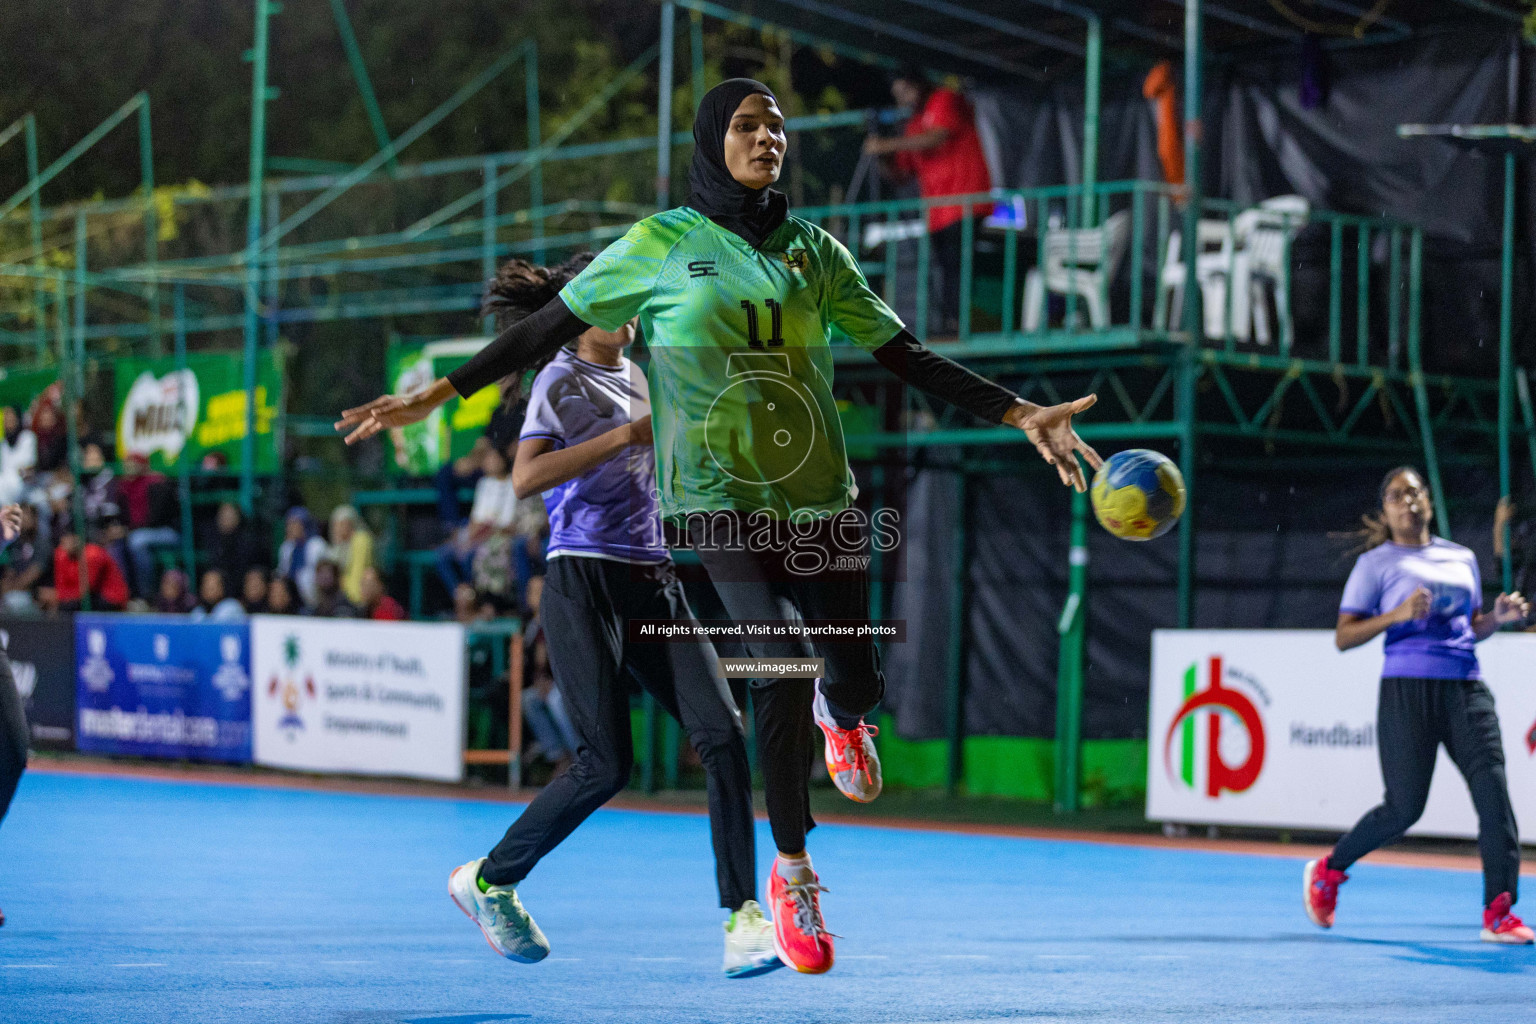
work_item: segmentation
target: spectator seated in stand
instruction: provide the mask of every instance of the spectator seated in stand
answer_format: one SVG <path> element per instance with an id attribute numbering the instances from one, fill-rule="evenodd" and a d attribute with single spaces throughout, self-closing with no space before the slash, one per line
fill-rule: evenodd
<path id="1" fill-rule="evenodd" d="M 259 567 L 251 567 L 245 572 L 242 583 L 241 602 L 248 616 L 266 612 L 269 586 L 267 572 Z"/>
<path id="2" fill-rule="evenodd" d="M 203 549 L 207 555 L 208 567 L 220 570 L 227 581 L 243 580 L 251 567 L 266 563 L 261 543 L 252 525 L 248 523 L 238 505 L 231 502 L 223 502 L 218 507 L 211 530 L 205 531 Z"/>
<path id="3" fill-rule="evenodd" d="M 246 613 L 240 601 L 228 593 L 224 575 L 220 569 L 207 569 L 200 580 L 198 605 L 190 612 L 194 621 L 226 622 L 237 622 L 246 619 Z"/>
<path id="4" fill-rule="evenodd" d="M 196 599 L 191 593 L 187 574 L 182 570 L 173 568 L 164 572 L 160 579 L 157 596 L 152 603 L 152 610 L 158 614 L 185 614 L 191 612 L 197 605 Z"/>
<path id="5" fill-rule="evenodd" d="M 100 544 L 86 541 L 83 546 L 86 575 L 85 593 L 89 596 L 92 611 L 121 611 L 130 599 L 127 583 L 118 565 Z M 75 611 L 82 609 L 81 565 L 82 545 L 81 539 L 71 526 L 61 537 L 53 556 L 54 564 L 53 572 L 54 584 L 51 595 L 52 610 Z"/>
<path id="6" fill-rule="evenodd" d="M 465 522 L 458 494 L 461 489 L 475 487 L 484 473 L 484 456 L 492 447 L 488 439 L 482 436 L 476 440 L 468 454 L 444 463 L 434 476 L 434 485 L 437 493 L 438 511 L 444 534 L 450 534 Z"/>
<path id="7" fill-rule="evenodd" d="M 362 575 L 373 563 L 374 537 L 363 524 L 357 509 L 350 505 L 342 505 L 334 509 L 330 517 L 330 536 L 329 557 L 340 571 L 342 590 L 350 604 L 360 605 L 362 600 Z"/>
<path id="8" fill-rule="evenodd" d="M 87 520 L 96 521 L 108 514 L 108 507 L 115 515 L 118 508 L 116 489 L 117 477 L 107 458 L 107 450 L 97 443 L 82 444 L 80 451 L 80 480 L 84 513 Z M 68 473 L 55 475 L 53 483 L 47 492 L 51 513 L 56 522 L 71 515 L 74 481 Z M 62 532 L 55 529 L 55 536 Z"/>
<path id="9" fill-rule="evenodd" d="M 0 504 L 11 504 L 22 500 L 32 477 L 37 460 L 37 444 L 35 436 L 31 430 L 25 428 L 20 414 L 16 408 L 7 406 L 0 410 L 0 422 L 3 426 L 3 435 L 0 439 Z"/>
<path id="10" fill-rule="evenodd" d="M 496 611 L 492 604 L 482 599 L 471 583 L 464 582 L 454 588 L 452 610 L 444 617 L 464 625 L 471 625 L 495 619 Z"/>
<path id="11" fill-rule="evenodd" d="M 300 615 L 300 608 L 296 600 L 293 585 L 287 578 L 279 575 L 271 579 L 266 591 L 266 613 L 277 615 Z"/>
<path id="12" fill-rule="evenodd" d="M 510 464 L 504 452 L 493 448 L 484 453 L 485 476 L 476 484 L 474 501 L 468 523 L 454 532 L 453 536 L 437 549 L 437 565 L 440 577 L 447 591 L 452 594 L 461 583 L 471 582 L 475 577 L 475 558 L 480 549 L 494 538 L 500 537 L 509 556 L 511 534 L 515 519 L 516 499 L 510 475 Z"/>
<path id="13" fill-rule="evenodd" d="M 512 573 L 516 592 L 513 607 L 519 610 L 529 605 L 527 590 L 530 580 L 544 576 L 549 534 L 549 521 L 546 507 L 541 494 L 531 494 L 517 502 L 514 517 L 512 553 Z"/>
<path id="14" fill-rule="evenodd" d="M 298 601 L 307 607 L 313 605 L 315 600 L 315 573 L 318 562 L 326 555 L 326 542 L 319 536 L 314 518 L 305 508 L 297 506 L 290 509 L 285 518 L 285 539 L 279 550 L 276 575 L 289 581 L 294 587 Z"/>
<path id="15" fill-rule="evenodd" d="M 127 543 L 128 531 L 117 505 L 107 502 L 100 506 L 98 518 L 88 521 L 97 523 L 95 541 L 107 551 L 125 580 L 129 581 L 131 594 L 131 568 Z M 130 611 L 135 602 L 144 607 L 135 610 L 143 611 L 148 605 L 147 601 L 130 596 Z"/>
<path id="16" fill-rule="evenodd" d="M 368 566 L 363 572 L 361 580 L 361 599 L 358 608 L 361 617 L 383 621 L 401 621 L 407 618 L 405 610 L 400 603 L 386 592 L 381 574 L 376 567 Z"/>
<path id="17" fill-rule="evenodd" d="M 316 564 L 314 578 L 315 600 L 306 607 L 306 613 L 318 617 L 347 618 L 359 618 L 358 608 L 348 601 L 341 588 L 340 573 L 336 563 L 327 558 L 323 558 Z"/>
<path id="18" fill-rule="evenodd" d="M 39 401 L 34 404 L 31 416 L 31 428 L 36 444 L 36 463 L 34 469 L 38 477 L 49 476 L 61 471 L 68 472 L 68 441 L 67 428 L 60 418 L 58 406 L 51 402 Z"/>
<path id="19" fill-rule="evenodd" d="M 542 575 L 531 578 L 527 590 L 527 617 L 524 629 L 525 685 L 522 696 L 524 719 L 536 740 L 522 754 L 525 765 L 541 757 L 553 765 L 556 776 L 565 770 L 580 743 L 553 676 L 543 630 L 538 615 L 544 579 Z"/>
<path id="20" fill-rule="evenodd" d="M 19 535 L 6 550 L 7 561 L 0 573 L 0 606 L 7 613 L 31 613 L 38 609 L 37 591 L 51 580 L 52 564 L 51 536 L 37 508 L 24 503 L 21 507 L 21 529 Z"/>
<path id="21" fill-rule="evenodd" d="M 126 542 L 133 594 L 141 598 L 154 593 L 157 582 L 155 554 L 158 549 L 176 547 L 181 541 L 179 530 L 180 512 L 176 485 L 162 474 L 148 470 L 148 461 L 142 454 L 132 453 L 123 459 L 123 475 L 116 481 L 117 504 L 123 513 L 127 529 Z"/>

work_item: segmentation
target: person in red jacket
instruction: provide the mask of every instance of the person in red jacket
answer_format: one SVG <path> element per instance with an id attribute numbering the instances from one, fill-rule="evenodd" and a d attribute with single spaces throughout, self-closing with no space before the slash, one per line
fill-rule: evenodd
<path id="1" fill-rule="evenodd" d="M 863 148 L 867 154 L 883 157 L 895 156 L 893 171 L 899 176 L 916 177 L 922 197 L 975 194 L 990 191 L 992 184 L 969 102 L 959 93 L 949 88 L 935 88 L 920 69 L 910 68 L 897 73 L 890 91 L 899 106 L 914 111 L 901 138 L 868 137 Z M 960 296 L 959 282 L 964 221 L 967 216 L 978 220 L 991 211 L 991 202 L 962 206 L 934 206 L 928 211 L 933 256 L 941 271 L 939 302 L 944 335 L 958 332 Z"/>
<path id="2" fill-rule="evenodd" d="M 364 570 L 360 580 L 361 612 L 363 617 L 374 620 L 393 621 L 406 620 L 407 614 L 401 604 L 387 593 L 379 570 L 372 565 Z"/>
<path id="3" fill-rule="evenodd" d="M 129 589 L 121 569 L 104 548 L 95 543 L 85 543 L 84 548 L 88 591 L 93 611 L 121 611 L 129 600 Z M 54 586 L 58 608 L 64 610 L 79 610 L 82 602 L 80 575 L 81 539 L 72 530 L 63 534 L 54 553 Z"/>

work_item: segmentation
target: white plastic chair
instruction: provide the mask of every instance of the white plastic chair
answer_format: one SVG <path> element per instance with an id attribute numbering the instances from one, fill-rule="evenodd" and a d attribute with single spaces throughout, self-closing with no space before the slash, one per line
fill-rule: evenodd
<path id="1" fill-rule="evenodd" d="M 1235 257 L 1235 227 L 1224 220 L 1201 219 L 1197 227 L 1197 279 L 1201 289 L 1204 311 L 1204 332 L 1207 337 L 1220 337 L 1224 335 L 1225 312 L 1228 274 Z M 1155 330 L 1179 330 L 1182 324 L 1183 295 L 1186 278 L 1181 232 L 1173 231 L 1169 236 L 1159 278 L 1158 292 L 1153 311 L 1153 325 Z M 1239 310 L 1234 310 L 1234 322 L 1240 322 Z"/>
<path id="2" fill-rule="evenodd" d="M 1044 267 L 1031 269 L 1026 276 L 1023 307 L 1023 329 L 1028 332 L 1040 329 L 1046 292 L 1080 297 L 1087 311 L 1090 325 L 1095 330 L 1105 329 L 1109 323 L 1108 288 L 1125 254 L 1130 228 L 1129 211 L 1120 211 L 1108 217 L 1100 227 L 1083 229 L 1048 229 L 1044 239 Z"/>
<path id="3" fill-rule="evenodd" d="M 901 242 L 919 238 L 927 232 L 927 220 L 921 216 L 893 221 L 878 220 L 866 222 L 863 226 L 861 243 L 864 248 L 874 248 L 889 242 Z"/>
<path id="4" fill-rule="evenodd" d="M 1292 241 L 1310 215 L 1310 203 L 1301 196 L 1287 195 L 1265 200 L 1255 209 L 1241 213 L 1235 226 L 1239 248 L 1234 261 L 1233 281 L 1246 297 L 1242 336 L 1247 337 L 1250 319 L 1255 342 L 1268 346 L 1273 335 L 1265 295 L 1266 286 L 1273 290 L 1275 316 L 1281 348 L 1288 351 L 1293 344 L 1293 327 L 1289 299 L 1289 257 Z"/>

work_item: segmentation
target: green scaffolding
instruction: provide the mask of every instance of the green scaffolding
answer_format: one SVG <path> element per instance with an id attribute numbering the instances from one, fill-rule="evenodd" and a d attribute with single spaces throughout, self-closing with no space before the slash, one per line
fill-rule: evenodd
<path id="1" fill-rule="evenodd" d="M 775 0 L 776 6 L 685 0 L 659 2 L 658 39 L 552 131 L 540 123 L 539 48 L 529 39 L 502 54 L 413 126 L 391 136 L 342 0 L 328 0 L 378 148 L 368 160 L 348 168 L 267 154 L 268 58 L 276 1 L 254 0 L 249 175 L 244 185 L 167 194 L 156 189 L 149 99 L 139 93 L 47 167 L 40 167 L 34 116 L 28 113 L 0 132 L 0 149 L 18 137 L 25 143 L 27 185 L 0 203 L 0 227 L 25 217 L 27 245 L 0 256 L 0 283 L 28 297 L 25 311 L 0 326 L 5 363 L 57 367 L 69 396 L 70 465 L 80 465 L 73 409 L 92 342 L 124 339 L 164 355 L 167 332 L 184 362 L 188 335 L 239 331 L 246 394 L 254 391 L 257 361 L 287 322 L 376 319 L 416 313 L 476 311 L 483 280 L 504 257 L 604 245 L 654 209 L 672 205 L 672 150 L 692 141 L 671 119 L 678 15 L 687 12 L 691 93 L 696 101 L 706 87 L 702 28 L 705 18 L 780 33 L 793 41 L 886 70 L 918 51 L 933 71 L 975 70 L 1042 81 L 1041 71 L 1002 49 L 952 40 L 821 0 Z M 1297 358 L 1284 331 L 1272 355 L 1238 350 L 1229 307 L 1222 339 L 1203 339 L 1197 244 L 1184 245 L 1183 330 L 1156 321 L 1146 293 L 1172 230 L 1195 240 L 1202 216 L 1231 219 L 1233 205 L 1201 195 L 1201 97 L 1207 18 L 1280 37 L 1275 27 L 1205 0 L 1165 0 L 1184 7 L 1183 37 L 1148 28 L 1132 4 L 1026 0 L 1055 18 L 1040 28 L 943 0 L 904 0 L 901 4 L 1009 44 L 1039 46 L 1082 69 L 1085 114 L 1081 182 L 1052 188 L 998 189 L 974 199 L 1026 209 L 1035 225 L 1059 217 L 1068 229 L 1097 229 L 1122 212 L 1129 218 L 1130 313 L 1095 329 L 1078 326 L 1078 299 L 1069 294 L 1063 327 L 1022 327 L 1020 233 L 1005 233 L 1000 286 L 990 300 L 979 295 L 971 221 L 965 220 L 959 334 L 943 351 L 1029 397 L 1049 400 L 1095 389 L 1102 401 L 1080 432 L 1091 441 L 1172 442 L 1193 501 L 1198 490 L 1197 455 L 1207 448 L 1240 460 L 1252 445 L 1285 446 L 1304 459 L 1420 455 L 1447 530 L 1439 444 L 1449 436 L 1497 452 L 1501 492 L 1509 494 L 1513 436 L 1523 429 L 1536 467 L 1536 421 L 1524 375 L 1512 364 L 1513 156 L 1507 158 L 1498 380 L 1425 374 L 1421 338 L 1422 231 L 1410 223 L 1313 210 L 1309 221 L 1327 225 L 1331 242 L 1327 358 Z M 1099 116 L 1107 30 L 1184 56 L 1186 189 L 1145 181 L 1101 182 L 1098 174 Z M 879 502 L 894 471 L 917 450 L 944 448 L 959 452 L 962 477 L 1008 470 L 1023 433 L 975 423 L 886 386 L 869 357 L 844 345 L 836 351 L 840 392 L 882 428 L 847 438 L 851 449 L 866 451 Z M 1080 806 L 1080 729 L 1087 597 L 1086 500 L 1073 500 L 1069 592 L 1060 623 L 1055 805 L 1066 813 Z M 410 164 L 401 160 L 409 146 L 491 83 L 521 65 L 527 103 L 526 149 Z M 140 135 L 141 188 L 128 198 L 46 208 L 41 193 L 50 181 L 132 117 Z M 433 181 L 459 193 L 404 228 L 371 234 L 327 233 L 318 217 L 367 186 Z M 624 156 L 655 159 L 655 205 L 544 195 L 544 170 L 558 162 Z M 234 251 L 165 257 L 159 246 L 162 210 L 178 215 L 220 204 L 243 204 L 244 244 Z M 969 540 L 963 519 L 956 533 L 949 668 L 949 785 L 963 778 L 966 616 L 963 568 Z M 659 114 L 655 136 L 572 143 L 572 137 L 624 89 L 654 73 Z M 1344 258 L 1384 243 L 1389 251 L 1388 353 L 1372 357 L 1369 302 L 1358 302 L 1355 324 L 1343 323 L 1348 297 L 1370 294 L 1370 259 L 1346 281 Z M 799 209 L 856 248 L 866 226 L 920 218 L 932 202 L 902 200 Z M 300 304 L 279 307 L 282 284 L 472 267 L 479 280 L 336 291 Z M 104 266 L 87 265 L 93 232 L 132 221 L 143 237 L 141 257 Z M 1194 626 L 1195 516 L 1178 524 L 1178 623 Z M 858 110 L 790 118 L 789 131 L 862 130 L 872 113 L 889 121 L 897 112 Z M 254 402 L 248 399 L 237 499 L 249 511 L 256 492 Z M 898 242 L 887 241 L 861 264 L 890 298 L 899 287 Z M 924 234 L 917 247 L 915 331 L 927 333 L 929 247 Z M 1383 20 L 1363 42 L 1400 40 L 1412 27 Z M 654 787 L 655 727 L 643 748 L 644 780 Z M 1481 0 L 1456 0 L 1495 19 L 1510 12 Z M 286 428 L 319 437 L 327 424 L 295 420 Z M 507 190 L 522 182 L 527 203 L 506 210 Z M 891 595 L 877 577 L 873 613 L 879 615 Z M 1035 265 L 1045 262 L 1045 231 L 1035 232 Z M 88 299 L 120 314 L 91 320 Z M 767 18 L 764 6 L 806 16 Z M 663 782 L 676 781 L 672 756 Z M 178 479 L 188 498 L 188 469 Z"/>

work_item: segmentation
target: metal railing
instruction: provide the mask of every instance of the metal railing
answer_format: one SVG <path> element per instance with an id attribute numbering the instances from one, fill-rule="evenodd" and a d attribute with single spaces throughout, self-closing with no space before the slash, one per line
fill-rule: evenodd
<path id="1" fill-rule="evenodd" d="M 858 256 L 865 274 L 886 300 L 915 313 L 910 329 L 923 341 L 936 334 L 932 326 L 934 246 L 920 219 L 938 208 L 964 206 L 983 214 L 961 219 L 958 319 L 953 341 L 1005 344 L 1026 352 L 1195 339 L 1189 324 L 1171 330 L 1159 315 L 1160 295 L 1178 262 L 1169 251 L 1180 244 L 1181 190 L 1155 181 L 1117 181 L 1090 186 L 1068 185 L 1026 189 L 999 189 L 963 196 L 901 199 L 798 209 L 796 215 L 827 228 Z M 1277 264 L 1285 278 L 1276 284 L 1295 298 L 1296 259 L 1317 262 L 1318 236 L 1326 236 L 1326 347 L 1309 338 L 1303 348 L 1328 362 L 1401 369 L 1418 322 L 1422 232 L 1404 221 L 1312 209 L 1302 213 L 1270 211 L 1284 242 Z M 1102 261 L 1107 318 L 1096 327 L 1081 326 L 1090 303 L 1079 291 L 1037 290 L 1037 310 L 1024 309 L 1025 280 L 1031 271 L 1042 273 L 1054 259 L 1072 270 L 1099 256 L 1095 233 L 1118 233 L 1123 250 L 1111 266 Z M 1222 230 L 1220 267 L 1204 252 L 1200 262 L 1230 282 L 1242 278 L 1246 254 L 1238 234 L 1244 214 L 1262 209 L 1210 198 L 1201 202 L 1202 222 Z M 1246 330 L 1234 317 L 1243 304 L 1228 286 L 1218 331 L 1200 333 L 1201 345 L 1234 351 Z M 1294 354 L 1294 332 L 1279 331 L 1271 352 L 1284 358 Z M 1318 293 L 1314 286 L 1300 296 L 1314 304 Z M 1008 223 L 990 216 L 995 210 L 1009 212 Z M 1344 310 L 1354 310 L 1353 324 L 1345 325 Z M 1373 345 L 1379 323 L 1384 344 Z"/>

